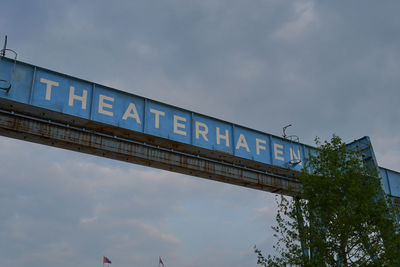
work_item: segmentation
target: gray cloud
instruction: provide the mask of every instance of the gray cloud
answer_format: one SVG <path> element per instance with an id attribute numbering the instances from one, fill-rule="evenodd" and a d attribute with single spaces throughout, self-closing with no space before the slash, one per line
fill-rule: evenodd
<path id="1" fill-rule="evenodd" d="M 254 262 L 254 255 L 249 249 L 258 238 L 258 234 L 251 230 L 246 237 L 232 233 L 241 231 L 241 227 L 258 227 L 260 232 L 266 230 L 265 223 L 273 217 L 273 211 L 266 214 L 260 211 L 269 198 L 263 193 L 195 178 L 130 165 L 80 154 L 2 138 L 0 155 L 2 167 L 1 200 L 3 204 L 0 211 L 1 237 L 2 241 L 0 245 L 5 266 L 53 266 L 94 265 L 99 263 L 102 255 L 109 255 L 116 265 L 126 265 L 134 263 L 143 266 L 150 265 L 162 254 L 170 263 L 185 266 L 198 266 L 193 259 L 210 251 L 227 250 L 227 256 L 247 262 Z M 214 263 L 229 264 L 222 258 L 214 258 Z M 237 251 L 241 251 L 248 249 L 245 255 L 236 255 Z M 184 251 L 192 256 L 181 256 Z"/>
<path id="2" fill-rule="evenodd" d="M 382 166 L 396 169 L 399 164 L 398 112 L 397 107 L 400 61 L 398 28 L 400 22 L 396 13 L 400 4 L 389 0 L 384 4 L 372 1 L 358 1 L 351 3 L 311 1 L 184 1 L 180 0 L 120 1 L 111 3 L 106 1 L 44 1 L 14 1 L 0 8 L 0 35 L 9 34 L 9 48 L 17 50 L 20 59 L 34 64 L 270 133 L 280 135 L 282 126 L 292 122 L 293 126 L 289 131 L 300 136 L 302 142 L 312 144 L 315 135 L 325 139 L 336 133 L 348 141 L 367 135 L 371 137 L 378 160 Z M 0 190 L 1 205 L 0 210 L 0 256 L 8 266 L 69 266 L 98 264 L 104 254 L 109 255 L 115 265 L 123 266 L 134 263 L 141 267 L 156 264 L 160 254 L 170 266 L 252 266 L 256 260 L 250 246 L 256 243 L 266 250 L 271 251 L 271 227 L 275 210 L 273 196 L 261 192 L 65 151 L 1 138 L 0 163 L 2 167 Z"/>

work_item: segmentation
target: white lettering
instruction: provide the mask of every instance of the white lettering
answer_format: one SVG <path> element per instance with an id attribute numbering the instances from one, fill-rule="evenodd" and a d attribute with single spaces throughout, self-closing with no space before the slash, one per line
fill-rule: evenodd
<path id="1" fill-rule="evenodd" d="M 165 115 L 165 112 L 153 109 L 150 109 L 150 112 L 154 114 L 155 114 L 155 128 L 159 128 L 159 119 L 160 115 L 163 116 Z"/>
<path id="2" fill-rule="evenodd" d="M 220 132 L 220 128 L 218 127 L 216 127 L 216 132 L 217 144 L 220 144 L 220 139 L 225 139 L 226 143 L 226 146 L 229 147 L 229 132 L 226 128 L 225 133 L 225 135 L 221 135 Z"/>
<path id="3" fill-rule="evenodd" d="M 266 144 L 266 140 L 256 138 L 256 151 L 257 155 L 260 155 L 260 151 L 261 149 L 266 150 L 266 147 L 261 145 L 260 146 L 260 142 L 262 144 Z"/>
<path id="4" fill-rule="evenodd" d="M 182 130 L 186 129 L 185 128 L 185 124 L 181 123 L 182 122 L 186 122 L 186 118 L 175 115 L 174 116 L 174 133 L 175 133 L 186 136 L 186 132 Z"/>
<path id="5" fill-rule="evenodd" d="M 125 112 L 122 118 L 124 120 L 125 120 L 129 117 L 135 119 L 138 124 L 140 124 L 141 123 L 136 107 L 134 103 L 130 103 Z"/>
<path id="6" fill-rule="evenodd" d="M 278 144 L 274 143 L 274 151 L 275 159 L 279 160 L 284 161 L 283 154 L 283 145 Z"/>
<path id="7" fill-rule="evenodd" d="M 298 147 L 297 151 L 297 156 L 296 154 L 293 150 L 293 149 L 294 148 L 290 147 L 290 152 L 291 162 L 293 163 L 297 163 L 301 165 L 302 165 L 300 154 L 300 151 Z"/>
<path id="8" fill-rule="evenodd" d="M 87 90 L 83 90 L 83 95 L 81 96 L 75 95 L 74 92 L 75 88 L 72 86 L 70 86 L 69 101 L 69 106 L 73 106 L 74 99 L 82 102 L 81 107 L 82 105 L 82 109 L 86 109 L 87 94 Z"/>
<path id="9" fill-rule="evenodd" d="M 51 98 L 51 92 L 52 86 L 59 86 L 59 83 L 54 81 L 48 80 L 44 78 L 40 78 L 40 82 L 46 84 L 46 93 L 45 98 L 46 100 L 50 100 Z"/>
<path id="10" fill-rule="evenodd" d="M 240 149 L 238 148 L 243 147 L 245 148 L 247 152 L 250 152 L 250 150 L 248 146 L 247 142 L 244 135 L 242 134 L 240 134 L 238 141 L 236 145 L 236 149 Z"/>
<path id="11" fill-rule="evenodd" d="M 208 126 L 205 124 L 201 122 L 196 121 L 195 124 L 195 132 L 196 139 L 199 139 L 199 136 L 202 135 L 204 140 L 208 142 L 207 133 L 208 135 Z M 201 131 L 200 127 L 204 128 Z"/>
<path id="12" fill-rule="evenodd" d="M 98 106 L 99 113 L 110 116 L 113 116 L 113 112 L 112 111 L 104 110 L 104 108 L 112 109 L 112 104 L 108 103 L 105 103 L 105 101 L 114 102 L 114 98 L 112 97 L 107 96 L 100 94 L 99 97 L 99 108 Z"/>

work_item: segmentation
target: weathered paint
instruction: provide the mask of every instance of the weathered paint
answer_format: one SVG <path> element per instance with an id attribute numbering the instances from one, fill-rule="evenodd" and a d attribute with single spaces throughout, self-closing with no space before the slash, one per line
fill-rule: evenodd
<path id="1" fill-rule="evenodd" d="M 300 184 L 295 177 L 284 177 L 271 173 L 243 167 L 232 164 L 221 162 L 176 151 L 129 140 L 73 127 L 59 123 L 55 123 L 35 118 L 0 111 L 0 135 L 2 135 L 23 140 L 100 156 L 129 162 L 176 172 L 232 184 L 270 192 L 275 192 L 288 195 L 295 194 L 300 188 Z"/>
<path id="2" fill-rule="evenodd" d="M 79 119 L 83 119 L 95 123 L 99 123 L 143 134 L 150 137 L 181 143 L 191 147 L 190 152 L 195 151 L 197 148 L 217 153 L 222 159 L 226 153 L 234 158 L 234 162 L 241 162 L 238 158 L 273 166 L 284 167 L 280 170 L 274 169 L 276 174 L 287 169 L 300 170 L 303 166 L 302 160 L 315 151 L 313 147 L 224 121 L 121 91 L 39 67 L 17 61 L 15 66 L 13 61 L 0 56 L 0 79 L 9 81 L 13 85 L 9 91 L 0 90 L 0 101 L 8 101 L 28 105 L 16 111 L 24 114 L 26 107 L 33 107 L 44 113 L 54 113 L 58 121 L 63 122 L 63 115 L 73 116 L 72 123 Z M 385 192 L 391 195 L 400 197 L 400 173 L 379 167 Z M 369 151 L 367 156 L 376 164 L 372 148 L 368 139 Z M 65 121 L 68 125 L 71 120 Z"/>
<path id="3" fill-rule="evenodd" d="M 210 150 L 224 152 L 239 157 L 267 164 L 288 167 L 298 170 L 302 169 L 302 160 L 311 148 L 303 144 L 296 143 L 282 138 L 224 121 L 128 93 L 59 73 L 20 62 L 17 61 L 14 76 L 12 72 L 14 62 L 3 58 L 0 62 L 0 74 L 3 79 L 13 80 L 12 87 L 8 93 L 0 91 L 0 98 L 15 101 L 48 110 L 114 126 L 159 137 Z"/>

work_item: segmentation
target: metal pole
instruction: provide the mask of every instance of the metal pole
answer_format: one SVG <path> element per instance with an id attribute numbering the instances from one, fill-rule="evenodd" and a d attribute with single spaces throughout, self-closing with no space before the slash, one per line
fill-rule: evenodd
<path id="1" fill-rule="evenodd" d="M 4 48 L 3 46 L 2 55 L 4 58 L 5 54 L 5 53 L 7 45 L 7 35 L 5 35 Z"/>
<path id="2" fill-rule="evenodd" d="M 300 243 L 303 255 L 305 257 L 308 259 L 310 259 L 309 249 L 307 245 L 307 243 L 304 237 L 305 237 L 304 232 L 304 221 L 302 216 L 303 216 L 300 204 L 300 199 L 296 197 L 294 199 L 295 202 L 296 214 L 298 226 L 299 235 L 300 239 Z"/>

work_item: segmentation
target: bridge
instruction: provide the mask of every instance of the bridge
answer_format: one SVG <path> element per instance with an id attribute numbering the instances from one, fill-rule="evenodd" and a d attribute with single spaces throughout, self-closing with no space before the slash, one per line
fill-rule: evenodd
<path id="1" fill-rule="evenodd" d="M 4 136 L 142 165 L 270 192 L 288 195 L 293 195 L 301 188 L 297 178 L 302 167 L 303 161 L 307 156 L 316 152 L 315 147 L 300 143 L 294 138 L 281 137 L 262 132 L 139 96 L 128 93 L 91 82 L 2 56 L 0 60 L 0 134 Z M 365 136 L 348 144 L 349 148 L 361 152 L 364 161 L 376 167 L 380 174 L 384 191 L 400 204 L 400 173 L 378 166 L 370 139 Z"/>

